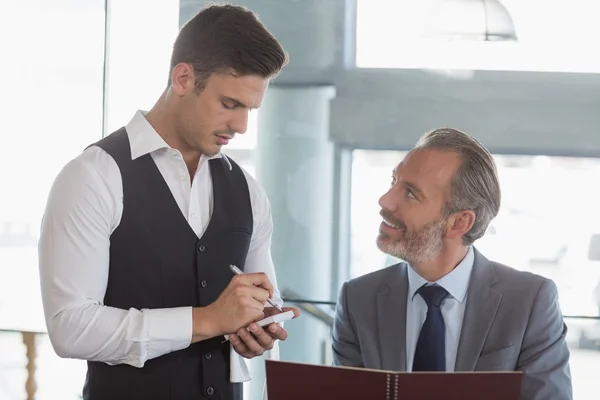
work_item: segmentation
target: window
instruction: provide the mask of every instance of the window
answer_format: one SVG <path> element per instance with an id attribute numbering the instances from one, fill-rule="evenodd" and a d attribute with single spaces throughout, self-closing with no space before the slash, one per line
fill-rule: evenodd
<path id="1" fill-rule="evenodd" d="M 358 0 L 357 19 L 357 66 L 369 68 L 411 68 L 534 71 L 578 72 L 600 72 L 600 60 L 592 54 L 596 39 L 600 34 L 600 27 L 594 19 L 598 9 L 596 0 L 500 0 L 512 17 L 519 42 L 444 42 L 424 39 L 421 34 L 430 17 L 440 5 L 440 0 L 422 0 L 417 2 L 410 0 Z"/>
<path id="2" fill-rule="evenodd" d="M 44 326 L 38 275 L 37 244 L 40 223 L 50 186 L 63 165 L 102 135 L 103 72 L 105 11 L 103 0 L 73 1 L 69 0 L 35 1 L 3 0 L 0 4 L 0 35 L 6 62 L 0 63 L 0 101 L 3 111 L 1 136 L 5 151 L 0 160 L 0 180 L 2 184 L 2 195 L 0 199 L 0 329 L 14 328 L 15 332 L 0 332 L 0 398 L 10 400 L 25 397 L 26 365 L 25 350 L 18 328 L 26 326 Z M 47 338 L 40 335 L 38 343 L 37 399 L 76 399 L 85 377 L 84 363 L 59 359 L 54 353 Z"/>
<path id="3" fill-rule="evenodd" d="M 26 325 L 44 326 L 38 274 L 37 247 L 39 228 L 50 186 L 61 168 L 90 144 L 102 138 L 104 121 L 107 134 L 127 123 L 137 108 L 148 110 L 166 86 L 171 47 L 179 26 L 179 0 L 152 2 L 137 0 L 110 2 L 108 53 L 105 60 L 105 0 L 75 1 L 71 0 L 41 1 L 3 0 L 0 4 L 0 30 L 5 58 L 11 62 L 0 63 L 0 104 L 7 112 L 2 115 L 2 140 L 6 150 L 0 160 L 0 178 L 3 188 L 0 204 L 0 355 L 0 398 L 8 400 L 25 398 L 25 384 L 27 377 L 25 349 L 19 332 L 1 332 L 5 328 Z M 61 359 L 56 356 L 47 337 L 39 335 L 37 348 L 36 399 L 79 399 L 85 378 L 86 366 L 84 361 Z M 102 114 L 106 82 L 106 114 Z M 105 83 L 105 61 L 108 65 Z"/>
<path id="4" fill-rule="evenodd" d="M 106 130 L 103 134 L 109 134 L 127 124 L 137 110 L 149 110 L 165 89 L 168 81 L 170 58 L 173 44 L 179 30 L 179 0 L 166 0 L 158 2 L 151 2 L 140 0 L 129 0 L 127 1 L 110 1 L 109 28 L 109 45 L 107 57 L 107 66 L 106 85 L 107 89 L 106 114 Z M 131 28 L 134 20 L 136 29 Z"/>
<path id="5" fill-rule="evenodd" d="M 589 243 L 588 258 L 589 261 L 596 262 L 600 261 L 600 234 L 593 234 L 590 239 Z"/>
<path id="6" fill-rule="evenodd" d="M 591 183 L 600 181 L 600 160 L 594 159 L 536 156 L 495 155 L 502 189 L 502 208 L 491 224 L 486 235 L 475 243 L 475 247 L 487 257 L 515 268 L 542 275 L 554 280 L 559 290 L 559 298 L 564 316 L 600 316 L 600 190 Z M 389 188 L 391 171 L 407 153 L 402 152 L 355 150 L 353 156 L 351 223 L 351 278 L 394 264 L 399 261 L 378 251 L 375 241 L 380 221 L 378 199 Z M 599 398 L 600 388 L 588 372 L 600 367 L 600 321 L 572 318 L 565 320 L 569 328 L 568 339 L 572 354 L 571 364 L 574 386 L 574 397 L 582 400 Z M 537 186 L 532 191 L 532 182 Z"/>

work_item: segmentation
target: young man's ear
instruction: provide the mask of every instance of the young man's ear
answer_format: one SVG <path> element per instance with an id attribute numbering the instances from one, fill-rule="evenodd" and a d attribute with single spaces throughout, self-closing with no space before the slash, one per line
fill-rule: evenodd
<path id="1" fill-rule="evenodd" d="M 179 63 L 172 69 L 171 76 L 171 84 L 173 92 L 178 95 L 182 96 L 188 93 L 194 89 L 195 79 L 194 71 L 190 65 L 186 63 Z"/>

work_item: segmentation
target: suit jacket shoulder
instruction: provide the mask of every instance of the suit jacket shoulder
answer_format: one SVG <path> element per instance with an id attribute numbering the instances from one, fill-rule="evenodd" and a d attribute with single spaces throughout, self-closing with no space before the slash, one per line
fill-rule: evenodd
<path id="1" fill-rule="evenodd" d="M 402 355 L 404 344 L 407 284 L 405 263 L 400 263 L 347 281 L 341 288 L 336 309 L 336 316 L 332 332 L 334 364 L 348 366 L 360 366 L 369 368 L 402 370 L 401 364 L 404 359 Z M 390 351 L 389 344 L 395 349 Z"/>
<path id="2" fill-rule="evenodd" d="M 488 261 L 488 266 L 493 269 L 498 279 L 498 283 L 502 286 L 506 283 L 510 283 L 510 287 L 513 290 L 526 290 L 530 291 L 535 288 L 539 288 L 549 279 L 540 275 L 526 271 L 522 271 L 500 263 L 492 261 Z"/>
<path id="3" fill-rule="evenodd" d="M 457 358 L 457 366 L 459 370 L 516 370 L 524 372 L 521 399 L 526 400 L 553 400 L 572 399 L 572 390 L 569 363 L 569 352 L 565 338 L 567 330 L 563 321 L 558 299 L 558 290 L 553 281 L 542 276 L 525 271 L 520 271 L 502 264 L 490 261 L 477 252 L 469 285 L 467 303 L 463 323 L 463 332 Z"/>
<path id="4" fill-rule="evenodd" d="M 406 264 L 402 262 L 352 279 L 347 282 L 348 287 L 348 291 L 353 291 L 357 290 L 364 294 L 365 291 L 375 293 L 386 287 L 397 283 L 403 272 L 406 268 Z"/>

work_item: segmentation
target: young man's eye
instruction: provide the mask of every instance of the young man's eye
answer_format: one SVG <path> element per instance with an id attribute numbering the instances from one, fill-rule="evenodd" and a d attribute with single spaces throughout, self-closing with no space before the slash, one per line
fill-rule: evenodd
<path id="1" fill-rule="evenodd" d="M 232 110 L 236 108 L 237 106 L 235 104 L 231 105 L 233 104 L 228 104 L 224 102 L 222 102 L 223 107 L 226 109 Z"/>

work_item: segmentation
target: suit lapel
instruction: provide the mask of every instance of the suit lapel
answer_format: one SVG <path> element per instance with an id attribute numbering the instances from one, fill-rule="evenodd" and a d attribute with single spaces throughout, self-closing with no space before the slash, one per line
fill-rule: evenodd
<path id="1" fill-rule="evenodd" d="M 487 259 L 475 249 L 475 258 L 469 284 L 466 306 L 458 349 L 455 370 L 460 371 L 473 371 L 479 357 L 502 298 L 502 294 L 491 287 L 498 279 L 492 266 Z"/>
<path id="2" fill-rule="evenodd" d="M 385 288 L 377 294 L 377 317 L 380 348 L 380 352 L 382 363 L 382 369 L 396 371 L 406 371 L 406 315 L 408 284 L 408 279 L 406 269 L 406 264 L 402 263 L 394 268 L 395 275 L 392 281 L 386 283 Z"/>

